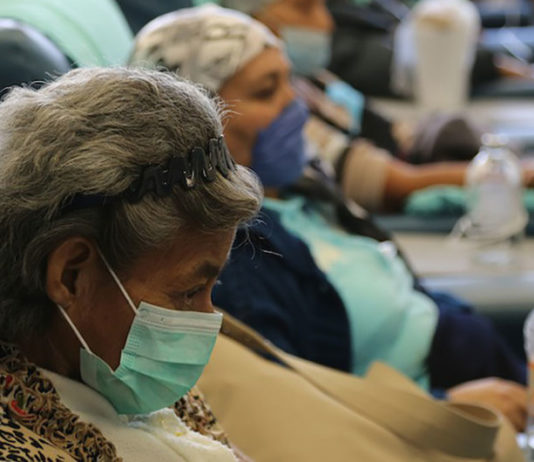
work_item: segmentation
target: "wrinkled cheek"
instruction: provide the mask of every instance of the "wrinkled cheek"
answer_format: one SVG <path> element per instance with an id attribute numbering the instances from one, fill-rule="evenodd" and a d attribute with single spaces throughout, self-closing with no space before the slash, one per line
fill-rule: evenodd
<path id="1" fill-rule="evenodd" d="M 97 341 L 99 344 L 96 349 L 101 351 L 96 353 L 114 370 L 119 366 L 122 352 L 126 343 L 129 332 L 134 318 L 133 313 L 126 312 L 123 316 L 116 316 L 114 320 L 107 323 L 105 329 L 101 329 L 101 334 Z"/>
<path id="2" fill-rule="evenodd" d="M 240 126 L 237 124 L 228 124 L 225 130 L 225 137 L 227 145 L 233 158 L 238 164 L 249 167 L 252 162 L 252 152 L 255 141 L 257 137 L 257 132 L 252 128 L 254 127 Z"/>

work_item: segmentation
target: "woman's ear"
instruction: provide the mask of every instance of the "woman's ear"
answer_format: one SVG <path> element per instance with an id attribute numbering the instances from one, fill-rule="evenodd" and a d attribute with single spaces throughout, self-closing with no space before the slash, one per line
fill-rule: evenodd
<path id="1" fill-rule="evenodd" d="M 46 277 L 46 291 L 49 298 L 55 303 L 67 308 L 77 302 L 80 296 L 86 293 L 86 287 L 83 287 L 86 281 L 88 281 L 87 274 L 92 273 L 99 270 L 100 262 L 95 244 L 91 240 L 81 237 L 71 237 L 64 241 L 50 253 L 47 260 Z"/>

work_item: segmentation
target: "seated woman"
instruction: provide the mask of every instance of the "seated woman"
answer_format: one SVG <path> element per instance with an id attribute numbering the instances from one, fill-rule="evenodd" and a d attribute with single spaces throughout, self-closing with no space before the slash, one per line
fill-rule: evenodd
<path id="1" fill-rule="evenodd" d="M 221 284 L 214 292 L 214 301 L 286 351 L 316 362 L 356 374 L 363 374 L 374 360 L 384 360 L 421 384 L 446 392 L 451 399 L 475 398 L 497 406 L 507 412 L 518 428 L 524 425 L 526 396 L 524 387 L 506 380 L 492 379 L 462 384 L 477 379 L 496 376 L 519 382 L 525 382 L 525 366 L 512 355 L 486 320 L 473 314 L 468 308 L 445 296 L 435 300 L 420 287 L 391 244 L 349 233 L 338 220 L 332 203 L 284 193 L 284 189 L 299 177 L 306 162 L 305 144 L 302 131 L 307 115 L 306 107 L 295 99 L 289 78 L 290 70 L 278 40 L 261 24 L 239 13 L 212 6 L 186 10 L 163 16 L 147 26 L 138 36 L 132 62 L 163 65 L 219 94 L 234 114 L 226 123 L 225 134 L 230 149 L 238 162 L 252 167 L 263 181 L 268 199 L 264 201 L 263 218 L 245 233 L 239 233 L 230 261 L 221 275 Z"/>
<path id="2" fill-rule="evenodd" d="M 299 77 L 293 79 L 293 85 L 299 96 L 305 100 L 312 114 L 306 125 L 305 135 L 315 146 L 317 155 L 331 165 L 346 195 L 371 211 L 394 211 L 402 208 L 407 197 L 414 191 L 438 184 L 462 185 L 464 181 L 466 164 L 478 151 L 480 144 L 480 129 L 462 117 L 437 114 L 424 120 L 416 128 L 402 121 L 391 122 L 375 111 L 367 101 L 347 84 L 324 70 L 330 59 L 330 40 L 335 26 L 324 0 L 219 0 L 220 4 L 252 15 L 284 40 L 290 60 Z M 345 56 L 344 63 L 353 63 L 351 56 Z M 346 47 L 354 54 L 356 47 Z M 368 58 L 363 65 L 368 67 Z M 340 110 L 343 105 L 348 111 Z"/>
<path id="3" fill-rule="evenodd" d="M 384 2 L 341 0 L 263 0 L 220 0 L 221 6 L 232 8 L 251 14 L 275 29 L 288 25 L 293 29 L 286 35 L 296 40 L 300 57 L 306 57 L 308 61 L 319 61 L 326 56 L 324 43 L 332 46 L 327 55 L 333 59 L 326 63 L 335 73 L 367 95 L 386 96 L 404 96 L 395 91 L 391 83 L 391 70 L 394 57 L 394 32 L 400 21 L 409 13 L 415 1 L 393 0 Z M 496 50 L 481 43 L 477 49 L 474 66 L 471 73 L 471 81 L 474 86 L 497 80 L 502 77 L 516 77 L 531 78 L 532 71 L 529 65 L 507 53 L 505 47 Z M 336 29 L 334 34 L 318 26 L 326 2 L 332 14 Z M 517 4 L 509 8 L 519 14 L 521 9 Z M 497 13 L 500 9 L 493 4 L 488 10 Z M 312 43 L 315 47 L 315 57 L 309 47 Z M 195 0 L 196 4 L 205 3 L 210 0 Z M 508 25 L 503 23 L 497 27 Z"/>
<path id="4" fill-rule="evenodd" d="M 202 396 L 191 390 L 207 362 L 221 324 L 221 314 L 213 311 L 210 292 L 226 259 L 238 225 L 255 215 L 262 197 L 256 178 L 247 169 L 234 165 L 222 138 L 218 107 L 203 91 L 168 74 L 138 70 L 89 68 L 72 71 L 40 90 L 16 88 L 0 103 L 0 301 L 0 407 L 1 429 L 0 460 L 45 460 L 168 461 L 236 461 Z"/>

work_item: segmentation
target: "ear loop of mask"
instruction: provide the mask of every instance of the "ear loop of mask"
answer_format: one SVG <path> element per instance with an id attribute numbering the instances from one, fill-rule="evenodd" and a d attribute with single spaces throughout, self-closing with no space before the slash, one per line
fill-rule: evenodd
<path id="1" fill-rule="evenodd" d="M 135 314 L 139 313 L 133 302 L 131 298 L 127 292 L 116 274 L 109 264 L 107 260 L 104 256 L 100 249 L 97 246 L 97 251 L 107 269 L 131 308 Z M 89 353 L 94 354 L 86 342 L 81 335 L 79 331 L 74 324 L 62 306 L 58 304 L 56 304 L 62 315 L 70 326 L 74 332 L 78 339 L 82 345 Z"/>
<path id="2" fill-rule="evenodd" d="M 138 311 L 129 295 L 113 269 L 111 267 L 107 260 L 101 251 L 99 247 L 97 247 L 97 251 L 99 254 L 104 264 L 125 298 L 133 311 L 135 315 Z"/>
<path id="3" fill-rule="evenodd" d="M 89 347 L 87 343 L 83 338 L 78 330 L 70 318 L 67 314 L 62 306 L 58 304 L 56 304 L 61 313 L 74 332 L 76 336 L 82 345 L 89 353 L 94 354 L 90 348 Z"/>

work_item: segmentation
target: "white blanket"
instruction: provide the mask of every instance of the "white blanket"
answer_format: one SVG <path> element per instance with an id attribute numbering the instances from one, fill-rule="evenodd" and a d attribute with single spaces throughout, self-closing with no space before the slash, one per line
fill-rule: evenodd
<path id="1" fill-rule="evenodd" d="M 94 425 L 116 446 L 118 454 L 127 462 L 145 462 L 151 460 L 162 462 L 236 462 L 235 456 L 229 449 L 220 443 L 191 430 L 169 408 L 144 416 L 127 417 L 118 415 L 110 403 L 98 393 L 84 384 L 48 371 L 42 372 L 51 380 L 59 394 L 63 403 L 72 411 L 80 416 L 83 421 Z"/>

